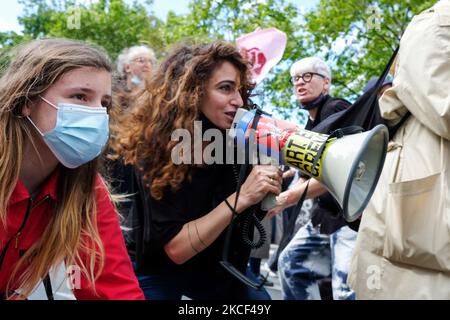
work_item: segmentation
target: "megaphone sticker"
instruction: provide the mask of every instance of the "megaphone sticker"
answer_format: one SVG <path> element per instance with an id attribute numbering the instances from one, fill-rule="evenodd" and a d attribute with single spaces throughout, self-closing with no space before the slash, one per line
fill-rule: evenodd
<path id="1" fill-rule="evenodd" d="M 319 159 L 314 170 L 312 169 L 315 157 L 316 157 L 323 143 L 327 141 L 328 135 L 314 133 L 310 131 L 303 130 L 292 133 L 287 140 L 284 146 L 283 154 L 284 156 L 284 161 L 287 165 L 295 167 L 304 172 L 310 173 L 312 177 L 320 179 L 322 174 L 322 159 L 327 148 L 325 148 L 324 152 Z M 333 139 L 327 142 L 328 145 Z"/>

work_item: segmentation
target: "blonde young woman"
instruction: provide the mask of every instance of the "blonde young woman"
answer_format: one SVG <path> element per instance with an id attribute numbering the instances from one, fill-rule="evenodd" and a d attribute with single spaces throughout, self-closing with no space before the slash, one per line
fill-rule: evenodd
<path id="1" fill-rule="evenodd" d="M 99 50 L 78 42 L 60 39 L 46 39 L 33 41 L 18 48 L 0 82 L 0 292 L 3 298 L 16 299 L 58 299 L 62 298 L 93 299 L 139 299 L 143 297 L 132 269 L 122 238 L 117 215 L 110 199 L 108 191 L 97 172 L 97 158 L 108 138 L 108 118 L 107 111 L 111 98 L 111 67 L 108 57 Z"/>

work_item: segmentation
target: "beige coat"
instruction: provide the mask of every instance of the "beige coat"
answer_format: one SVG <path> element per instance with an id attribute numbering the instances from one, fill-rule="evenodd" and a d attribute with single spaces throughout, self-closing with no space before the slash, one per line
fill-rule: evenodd
<path id="1" fill-rule="evenodd" d="M 412 114 L 390 142 L 383 172 L 371 202 L 363 215 L 348 281 L 349 285 L 355 290 L 357 299 L 450 299 L 450 163 L 450 0 L 441 0 L 435 6 L 414 18 L 408 27 L 401 41 L 393 89 L 389 89 L 380 100 L 382 116 L 395 122 L 408 110 Z"/>

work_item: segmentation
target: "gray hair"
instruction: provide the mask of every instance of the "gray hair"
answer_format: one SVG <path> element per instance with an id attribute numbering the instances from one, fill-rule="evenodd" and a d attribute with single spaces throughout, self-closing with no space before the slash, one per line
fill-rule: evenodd
<path id="1" fill-rule="evenodd" d="M 302 74 L 308 72 L 312 72 L 320 74 L 329 79 L 331 84 L 332 77 L 331 70 L 327 63 L 321 59 L 317 57 L 308 57 L 297 61 L 291 66 L 290 71 L 290 75 L 293 76 L 298 74 Z"/>
<path id="2" fill-rule="evenodd" d="M 123 49 L 119 55 L 117 59 L 117 70 L 120 77 L 124 77 L 125 75 L 124 69 L 126 65 L 130 63 L 135 55 L 139 53 L 144 52 L 148 54 L 152 65 L 154 66 L 156 63 L 156 57 L 154 51 L 150 48 L 144 45 L 138 45 L 140 46 L 135 46 Z"/>

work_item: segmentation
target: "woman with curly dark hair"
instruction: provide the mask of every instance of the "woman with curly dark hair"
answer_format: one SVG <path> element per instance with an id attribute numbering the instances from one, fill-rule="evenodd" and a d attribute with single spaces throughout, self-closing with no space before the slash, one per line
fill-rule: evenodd
<path id="1" fill-rule="evenodd" d="M 172 157 L 179 142 L 172 139 L 172 133 L 178 129 L 185 129 L 194 137 L 195 122 L 200 120 L 203 132 L 208 129 L 217 129 L 225 139 L 225 130 L 230 128 L 237 109 L 248 105 L 248 97 L 253 86 L 248 63 L 233 45 L 221 41 L 208 45 L 180 46 L 170 53 L 155 72 L 152 80 L 138 99 L 134 109 L 114 129 L 114 149 L 125 161 L 139 168 L 145 188 L 149 192 L 144 201 L 144 210 L 138 210 L 139 226 L 135 230 L 137 245 L 137 272 L 147 299 L 180 299 L 182 295 L 195 299 L 271 299 L 265 290 L 256 291 L 246 286 L 228 273 L 219 263 L 222 257 L 227 227 L 233 219 L 232 208 L 235 202 L 237 181 L 236 174 L 240 169 L 237 164 L 191 164 L 187 163 L 175 164 Z M 267 193 L 280 194 L 281 174 L 277 168 L 268 166 L 254 166 L 243 183 L 237 203 L 229 261 L 244 274 L 251 249 L 241 239 L 242 219 L 256 208 Z M 189 158 L 194 159 L 195 139 L 191 139 L 191 153 Z M 202 142 L 203 150 L 209 142 Z M 141 206 L 138 200 L 136 206 Z"/>

